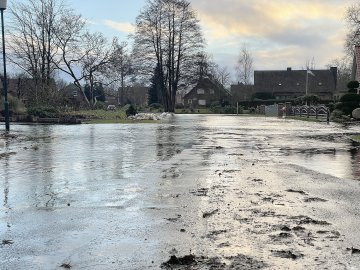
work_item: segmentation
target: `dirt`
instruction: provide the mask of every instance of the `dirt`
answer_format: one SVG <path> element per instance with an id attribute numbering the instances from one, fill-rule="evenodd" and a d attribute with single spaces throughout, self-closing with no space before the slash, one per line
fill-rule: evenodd
<path id="1" fill-rule="evenodd" d="M 260 261 L 248 256 L 240 254 L 235 256 L 228 256 L 223 258 L 215 257 L 208 258 L 203 256 L 197 257 L 191 254 L 183 257 L 171 256 L 169 260 L 161 265 L 161 269 L 169 269 L 180 270 L 184 269 L 195 270 L 215 269 L 224 270 L 232 269 L 239 270 L 248 270 L 263 269 L 267 266 L 264 262 Z"/>

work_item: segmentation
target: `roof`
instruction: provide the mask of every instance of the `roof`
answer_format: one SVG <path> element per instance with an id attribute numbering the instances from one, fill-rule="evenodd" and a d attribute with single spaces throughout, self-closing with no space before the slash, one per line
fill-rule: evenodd
<path id="1" fill-rule="evenodd" d="M 298 92 L 305 92 L 306 85 L 307 71 L 305 70 L 292 70 L 290 67 L 286 70 L 257 71 L 254 72 L 254 83 L 256 92 L 261 92 L 282 93 L 287 92 L 291 93 Z M 337 80 L 337 67 L 333 67 L 327 70 L 310 70 L 315 75 L 308 74 L 308 88 L 312 93 L 316 93 L 333 92 L 336 90 Z"/>
<path id="2" fill-rule="evenodd" d="M 184 99 L 186 99 L 188 95 L 190 95 L 194 90 L 202 88 L 205 89 L 215 89 L 222 92 L 226 95 L 231 95 L 229 91 L 228 91 L 219 83 L 214 81 L 209 78 L 205 77 L 201 78 L 200 78 L 198 82 L 193 89 L 184 96 Z"/>

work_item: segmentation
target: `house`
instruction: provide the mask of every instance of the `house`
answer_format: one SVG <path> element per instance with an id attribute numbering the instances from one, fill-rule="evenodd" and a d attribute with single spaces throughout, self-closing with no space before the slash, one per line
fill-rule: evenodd
<path id="1" fill-rule="evenodd" d="M 148 87 L 140 86 L 133 86 L 131 87 L 125 87 L 124 89 L 120 89 L 119 94 L 119 105 L 133 104 L 146 106 L 148 102 L 148 93 L 149 89 Z"/>
<path id="2" fill-rule="evenodd" d="M 239 84 L 231 85 L 231 90 L 232 100 L 234 103 L 238 102 L 249 101 L 251 100 L 255 92 L 254 89 L 254 85 L 246 85 L 242 83 L 237 83 Z"/>
<path id="3" fill-rule="evenodd" d="M 56 84 L 54 80 L 52 79 L 48 88 L 42 89 L 40 86 L 36 87 L 36 84 L 34 79 L 23 77 L 17 77 L 19 78 L 9 79 L 7 81 L 7 86 L 8 94 L 12 96 L 17 98 L 26 104 L 34 100 L 37 95 L 40 96 L 47 93 L 49 90 L 56 89 Z M 0 89 L 1 95 L 4 95 L 3 82 L 4 77 L 1 77 Z"/>
<path id="4" fill-rule="evenodd" d="M 83 93 L 77 86 L 73 84 L 69 84 L 64 88 L 60 90 L 62 102 L 68 105 L 71 105 L 76 108 L 80 108 L 82 105 L 87 104 Z"/>
<path id="5" fill-rule="evenodd" d="M 332 100 L 337 87 L 337 67 L 331 67 L 330 69 L 324 70 L 313 70 L 309 71 L 305 70 L 292 70 L 291 68 L 287 68 L 287 70 L 256 71 L 254 71 L 254 91 L 257 93 L 264 93 L 271 94 L 276 99 L 281 100 L 292 99 L 306 95 L 306 87 L 307 89 L 307 95 L 317 95 L 322 100 Z"/>
<path id="6" fill-rule="evenodd" d="M 217 102 L 230 101 L 230 93 L 220 84 L 208 78 L 200 78 L 198 82 L 195 87 L 190 90 L 183 98 L 185 106 L 194 107 L 201 107 L 210 106 L 212 103 Z"/>

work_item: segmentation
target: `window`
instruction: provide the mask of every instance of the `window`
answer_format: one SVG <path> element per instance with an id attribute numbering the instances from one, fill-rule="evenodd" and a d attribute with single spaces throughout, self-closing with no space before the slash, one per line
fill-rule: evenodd
<path id="1" fill-rule="evenodd" d="M 282 86 L 282 83 L 280 82 L 277 84 L 280 86 Z"/>
<path id="2" fill-rule="evenodd" d="M 73 92 L 73 96 L 76 97 L 78 96 L 77 90 L 74 90 Z"/>
<path id="3" fill-rule="evenodd" d="M 198 102 L 200 106 L 206 106 L 206 100 L 199 100 Z"/>
<path id="4" fill-rule="evenodd" d="M 204 89 L 197 89 L 197 94 L 201 95 L 199 94 L 205 94 L 205 93 Z"/>
<path id="5" fill-rule="evenodd" d="M 323 85 L 322 82 L 319 82 L 318 85 L 321 86 Z"/>
<path id="6" fill-rule="evenodd" d="M 210 89 L 210 94 L 213 94 L 211 95 L 215 94 L 215 90 L 214 89 Z"/>
<path id="7" fill-rule="evenodd" d="M 188 102 L 188 104 L 192 104 L 192 99 L 189 99 Z"/>
<path id="8" fill-rule="evenodd" d="M 299 82 L 295 85 L 300 86 L 300 83 Z"/>

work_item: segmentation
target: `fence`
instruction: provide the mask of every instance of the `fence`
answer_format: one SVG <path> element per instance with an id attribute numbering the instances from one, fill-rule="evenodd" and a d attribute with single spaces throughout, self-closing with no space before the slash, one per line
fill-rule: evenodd
<path id="1" fill-rule="evenodd" d="M 317 119 L 326 119 L 327 122 L 329 122 L 330 116 L 330 109 L 323 105 L 317 106 L 309 106 L 305 105 L 303 106 L 295 106 L 291 107 L 290 113 L 292 116 L 307 117 L 307 118 L 314 117 Z"/>
<path id="2" fill-rule="evenodd" d="M 306 106 L 308 105 L 300 106 L 291 106 L 290 102 L 285 104 L 277 104 L 268 106 L 262 105 L 257 108 L 257 113 L 266 115 L 267 116 L 278 116 L 276 117 L 290 116 L 303 117 L 310 118 L 323 119 L 329 122 L 330 118 L 330 109 L 323 105 L 315 106 Z"/>

